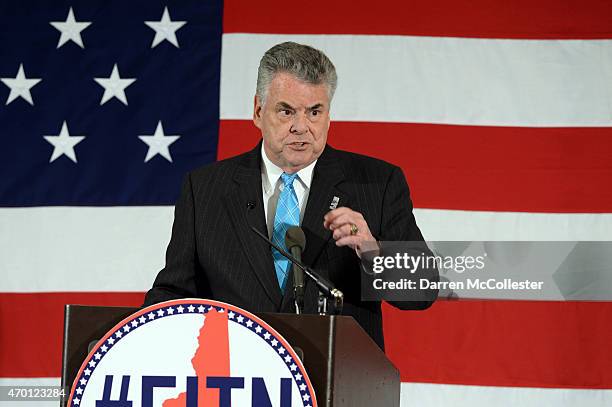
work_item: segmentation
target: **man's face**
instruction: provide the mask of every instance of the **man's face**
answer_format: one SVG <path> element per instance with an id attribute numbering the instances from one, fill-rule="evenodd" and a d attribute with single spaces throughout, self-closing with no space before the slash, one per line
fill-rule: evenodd
<path id="1" fill-rule="evenodd" d="M 320 156 L 325 146 L 330 122 L 329 110 L 330 106 L 328 88 L 325 84 L 315 85 L 306 83 L 287 73 L 277 73 L 270 84 L 264 106 L 255 96 L 254 117 L 254 123 L 262 131 L 264 150 L 271 161 L 288 173 L 293 173 L 308 166 Z"/>

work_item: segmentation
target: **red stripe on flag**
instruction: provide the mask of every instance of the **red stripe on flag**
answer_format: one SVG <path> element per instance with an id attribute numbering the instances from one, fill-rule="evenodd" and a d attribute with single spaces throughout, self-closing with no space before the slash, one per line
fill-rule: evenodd
<path id="1" fill-rule="evenodd" d="M 426 311 L 399 311 L 386 304 L 383 308 L 386 350 L 387 354 L 400 371 L 402 381 L 478 385 L 601 389 L 612 388 L 612 371 L 609 364 L 612 359 L 612 302 L 544 302 L 522 301 L 460 301 L 439 301 Z"/>
<path id="2" fill-rule="evenodd" d="M 516 0 L 508 2 L 494 2 L 486 0 L 473 0 L 468 3 L 452 1 L 418 1 L 390 0 L 383 2 L 356 2 L 352 0 L 327 1 L 323 7 L 302 6 L 293 11 L 273 0 L 261 0 L 256 2 L 224 1 L 224 33 L 316 34 L 354 34 L 440 36 L 486 38 L 557 39 L 601 39 L 612 38 L 612 25 L 609 20 L 612 13 L 612 3 L 608 0 L 571 0 L 567 1 L 549 0 Z"/>
<path id="3" fill-rule="evenodd" d="M 602 302 L 462 301 L 439 301 L 427 311 L 400 311 L 384 305 L 384 323 L 387 354 L 401 371 L 403 381 L 484 385 L 583 388 L 612 388 L 612 371 L 607 367 L 612 357 L 612 327 L 609 323 L 612 318 L 612 303 Z M 0 377 L 56 377 L 60 375 L 64 304 L 118 305 L 139 306 L 143 299 L 143 293 L 39 293 L 35 294 L 3 294 L 0 298 L 0 339 L 6 352 L 0 353 Z"/>
<path id="4" fill-rule="evenodd" d="M 91 293 L 75 292 L 73 293 L 1 293 L 0 298 L 0 342 L 3 350 L 0 354 L 0 377 L 59 377 L 61 373 L 61 365 L 63 330 L 64 304 L 71 304 L 110 306 L 141 306 L 144 299 L 144 293 Z"/>
<path id="5" fill-rule="evenodd" d="M 410 184 L 415 206 L 421 208 L 497 211 L 590 213 L 612 213 L 612 188 L 606 188 L 612 178 L 612 128 L 522 128 L 420 124 L 333 122 L 330 130 L 329 143 L 335 147 L 380 158 L 402 167 Z M 255 146 L 261 135 L 249 120 L 221 120 L 218 155 L 220 159 L 241 153 Z"/>

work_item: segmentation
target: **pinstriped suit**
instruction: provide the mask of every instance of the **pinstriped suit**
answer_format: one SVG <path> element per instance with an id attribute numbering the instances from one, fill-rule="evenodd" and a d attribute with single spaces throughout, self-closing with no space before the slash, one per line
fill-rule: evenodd
<path id="1" fill-rule="evenodd" d="M 291 288 L 282 296 L 277 280 L 270 248 L 249 229 L 251 224 L 266 234 L 262 196 L 260 144 L 254 149 L 244 154 L 193 171 L 186 177 L 176 208 L 171 240 L 166 253 L 166 266 L 159 272 L 152 289 L 146 294 L 145 305 L 176 298 L 199 297 L 224 301 L 254 312 L 292 312 Z M 352 315 L 378 344 L 383 348 L 382 321 L 380 302 L 360 302 L 360 284 L 359 261 L 353 249 L 336 246 L 330 231 L 323 228 L 323 217 L 327 212 L 334 196 L 341 198 L 338 206 L 346 206 L 362 213 L 373 235 L 380 240 L 423 240 L 422 236 L 413 216 L 408 187 L 403 174 L 398 167 L 373 158 L 333 149 L 328 144 L 316 164 L 302 225 L 307 243 L 302 260 L 332 281 L 346 295 L 343 314 Z M 317 308 L 317 288 L 307 280 L 305 292 L 305 313 L 315 313 Z M 412 303 L 396 304 L 404 309 L 424 309 L 431 303 Z M 255 207 L 249 208 L 247 202 L 255 202 Z"/>

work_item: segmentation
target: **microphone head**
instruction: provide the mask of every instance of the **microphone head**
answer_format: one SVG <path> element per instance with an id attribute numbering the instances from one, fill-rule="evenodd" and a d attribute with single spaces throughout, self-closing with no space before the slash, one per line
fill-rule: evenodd
<path id="1" fill-rule="evenodd" d="M 306 240 L 305 234 L 301 228 L 297 226 L 291 226 L 287 231 L 285 237 L 285 244 L 289 252 L 292 248 L 297 246 L 303 251 L 305 250 Z"/>

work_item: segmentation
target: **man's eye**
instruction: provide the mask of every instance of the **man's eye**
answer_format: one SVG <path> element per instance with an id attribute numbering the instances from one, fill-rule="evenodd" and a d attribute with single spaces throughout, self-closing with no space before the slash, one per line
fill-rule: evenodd
<path id="1" fill-rule="evenodd" d="M 284 109 L 282 110 L 280 110 L 280 114 L 284 116 L 290 116 L 292 112 L 290 111 L 292 110 Z"/>
<path id="2" fill-rule="evenodd" d="M 321 112 L 318 110 L 313 110 L 311 113 L 311 115 L 316 116 L 318 116 Z"/>

